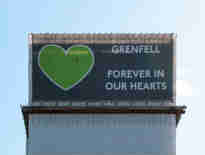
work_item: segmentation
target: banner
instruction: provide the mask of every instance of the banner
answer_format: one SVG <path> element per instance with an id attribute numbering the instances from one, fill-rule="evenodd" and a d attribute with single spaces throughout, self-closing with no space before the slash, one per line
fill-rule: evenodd
<path id="1" fill-rule="evenodd" d="M 174 95 L 174 61 L 173 42 L 171 41 L 166 43 L 132 43 L 128 44 L 112 43 L 88 43 L 84 44 L 80 43 L 34 43 L 31 45 L 32 49 L 31 54 L 32 62 L 31 66 L 32 86 L 32 101 L 73 101 L 96 100 L 172 100 Z"/>

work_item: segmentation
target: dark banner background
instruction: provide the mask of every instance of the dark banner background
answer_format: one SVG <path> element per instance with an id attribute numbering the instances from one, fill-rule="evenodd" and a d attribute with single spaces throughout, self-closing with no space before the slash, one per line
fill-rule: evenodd
<path id="1" fill-rule="evenodd" d="M 86 44 L 93 52 L 95 56 L 95 64 L 91 72 L 81 82 L 71 89 L 67 91 L 61 89 L 50 81 L 42 72 L 38 65 L 38 54 L 42 47 L 49 44 L 33 44 L 32 47 L 32 101 L 64 101 L 68 100 L 71 101 L 94 100 L 159 100 L 172 100 L 173 96 L 173 75 L 174 71 L 173 64 L 173 47 L 172 42 L 168 44 L 158 44 L 160 52 L 160 54 L 141 54 L 115 54 L 111 53 L 111 51 L 113 44 Z M 164 69 L 166 72 L 166 79 L 160 79 L 156 81 L 163 81 L 167 82 L 167 90 L 151 90 L 141 91 L 129 90 L 125 91 L 113 90 L 109 91 L 105 90 L 105 83 L 109 81 L 117 81 L 117 79 L 106 79 L 105 76 L 108 69 L 117 70 L 124 70 L 153 69 Z M 123 81 L 128 82 L 135 82 L 142 81 L 142 79 L 123 79 Z M 75 44 L 56 44 L 66 49 Z M 155 82 L 156 78 L 151 79 L 143 79 L 143 82 Z"/>

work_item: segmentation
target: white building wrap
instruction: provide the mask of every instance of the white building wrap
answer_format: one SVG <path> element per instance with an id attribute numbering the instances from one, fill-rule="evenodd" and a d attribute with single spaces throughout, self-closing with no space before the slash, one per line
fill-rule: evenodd
<path id="1" fill-rule="evenodd" d="M 173 114 L 136 114 L 131 114 L 30 114 L 29 119 L 29 135 L 27 141 L 27 151 L 28 155 L 176 155 L 176 116 Z"/>

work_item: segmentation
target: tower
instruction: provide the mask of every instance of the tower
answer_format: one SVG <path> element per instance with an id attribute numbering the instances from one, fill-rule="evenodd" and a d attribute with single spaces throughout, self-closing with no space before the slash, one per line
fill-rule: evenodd
<path id="1" fill-rule="evenodd" d="M 73 154 L 77 155 L 86 154 L 96 155 L 99 154 L 114 155 L 121 154 L 125 155 L 129 154 L 156 155 L 176 155 L 176 127 L 186 107 L 176 105 L 176 86 L 175 67 L 176 69 L 175 54 L 176 36 L 173 34 L 29 34 L 29 104 L 22 107 L 27 136 L 26 147 L 26 151 L 27 155 L 62 155 Z"/>

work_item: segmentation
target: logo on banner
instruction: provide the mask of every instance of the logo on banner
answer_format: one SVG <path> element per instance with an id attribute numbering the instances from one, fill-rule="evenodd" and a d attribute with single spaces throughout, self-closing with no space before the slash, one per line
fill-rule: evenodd
<path id="1" fill-rule="evenodd" d="M 82 45 L 74 45 L 69 48 L 66 50 L 63 48 L 57 45 L 47 45 L 42 48 L 39 53 L 38 58 L 38 64 L 41 70 L 50 81 L 60 88 L 66 91 L 72 88 L 78 84 L 89 74 L 93 67 L 95 62 L 95 58 L 93 53 L 91 49 L 89 47 Z"/>

